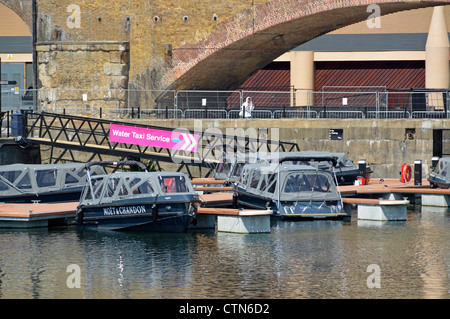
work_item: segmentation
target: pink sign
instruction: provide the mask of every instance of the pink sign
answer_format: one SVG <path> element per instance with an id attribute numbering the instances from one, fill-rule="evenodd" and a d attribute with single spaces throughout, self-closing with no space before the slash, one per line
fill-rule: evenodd
<path id="1" fill-rule="evenodd" d="M 193 134 L 173 131 L 169 131 L 154 129 L 150 129 L 139 127 L 127 126 L 114 124 L 110 124 L 110 130 L 109 137 L 111 142 L 141 145 L 155 147 L 165 148 L 186 151 L 194 152 L 197 150 L 198 140 L 198 134 Z"/>

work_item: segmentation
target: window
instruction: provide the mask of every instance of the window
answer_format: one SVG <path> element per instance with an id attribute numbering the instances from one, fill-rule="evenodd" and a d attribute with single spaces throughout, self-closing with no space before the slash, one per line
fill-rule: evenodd
<path id="1" fill-rule="evenodd" d="M 268 179 L 268 181 L 267 183 L 269 187 L 268 188 L 268 192 L 270 193 L 274 193 L 277 182 L 277 174 L 271 174 Z"/>
<path id="2" fill-rule="evenodd" d="M 47 169 L 45 170 L 37 170 L 35 171 L 36 177 L 36 182 L 38 187 L 48 187 L 55 186 L 56 184 L 57 171 L 54 169 Z"/>
<path id="3" fill-rule="evenodd" d="M 330 192 L 330 186 L 328 178 L 324 175 L 320 174 L 291 174 L 288 178 L 285 185 L 284 192 L 287 193 L 310 192 Z"/>
<path id="4" fill-rule="evenodd" d="M 92 190 L 91 189 L 91 188 L 88 184 L 86 188 L 87 190 L 86 194 L 85 199 L 93 199 L 92 195 L 92 191 L 94 192 L 94 194 L 95 198 L 99 198 L 100 195 L 103 188 L 103 177 L 99 177 L 101 178 L 92 179 L 91 181 L 92 185 Z"/>
<path id="5" fill-rule="evenodd" d="M 187 186 L 185 177 L 183 176 L 167 176 L 161 177 L 160 175 L 159 180 L 159 182 L 162 190 L 166 193 L 181 193 L 188 192 L 189 190 L 188 186 Z"/>
<path id="6" fill-rule="evenodd" d="M 0 175 L 4 177 L 6 179 L 12 183 L 14 183 L 18 177 L 22 174 L 22 171 L 8 171 L 4 172 L 0 172 Z"/>
<path id="7" fill-rule="evenodd" d="M 118 185 L 119 185 L 120 179 L 121 178 L 111 178 L 107 180 L 107 182 L 106 189 L 104 197 L 113 197 Z"/>
<path id="8" fill-rule="evenodd" d="M 66 172 L 64 179 L 64 183 L 67 184 L 74 184 L 78 183 L 85 178 L 85 172 L 82 170 L 77 172 L 77 168 L 73 168 Z"/>
<path id="9" fill-rule="evenodd" d="M 256 189 L 261 178 L 261 173 L 259 169 L 254 169 L 253 172 L 250 185 L 251 188 L 255 188 Z"/>
<path id="10" fill-rule="evenodd" d="M 20 189 L 30 189 L 32 188 L 30 178 L 28 172 L 18 181 L 20 182 L 17 182 L 16 187 Z"/>
<path id="11" fill-rule="evenodd" d="M 142 181 L 141 178 L 134 178 L 130 183 L 129 185 L 131 190 L 133 194 L 153 194 L 154 190 L 149 180 Z"/>

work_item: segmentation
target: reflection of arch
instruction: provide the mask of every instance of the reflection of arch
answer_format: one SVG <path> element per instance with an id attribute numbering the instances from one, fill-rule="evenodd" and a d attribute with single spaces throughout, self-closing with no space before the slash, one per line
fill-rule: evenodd
<path id="1" fill-rule="evenodd" d="M 368 4 L 379 3 L 381 15 L 400 11 L 438 5 L 449 1 L 430 1 L 426 2 L 412 1 L 343 1 L 339 0 L 319 1 L 273 0 L 252 9 L 243 10 L 231 18 L 220 23 L 216 31 L 196 43 L 183 45 L 172 52 L 171 61 L 172 68 L 165 74 L 163 85 L 175 89 L 234 89 L 250 75 L 284 53 L 318 36 L 347 25 L 366 20 L 372 13 L 367 11 Z"/>

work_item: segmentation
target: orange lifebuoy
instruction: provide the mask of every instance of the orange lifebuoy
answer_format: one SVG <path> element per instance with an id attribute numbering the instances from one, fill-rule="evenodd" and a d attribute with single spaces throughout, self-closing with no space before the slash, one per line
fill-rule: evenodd
<path id="1" fill-rule="evenodd" d="M 410 181 L 412 176 L 412 172 L 411 167 L 409 164 L 402 164 L 401 167 L 401 177 L 400 181 L 403 183 L 406 183 Z"/>

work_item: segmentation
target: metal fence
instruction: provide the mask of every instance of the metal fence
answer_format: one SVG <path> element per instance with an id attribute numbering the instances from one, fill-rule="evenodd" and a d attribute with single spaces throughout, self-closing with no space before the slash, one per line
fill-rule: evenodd
<path id="1" fill-rule="evenodd" d="M 195 119 L 199 118 L 218 119 L 240 119 L 240 107 L 247 96 L 251 97 L 255 107 L 252 113 L 252 118 L 271 119 L 289 118 L 376 119 L 405 119 L 426 118 L 441 119 L 450 118 L 448 107 L 449 103 L 449 95 L 447 90 L 388 91 L 381 87 L 370 90 L 351 87 L 332 87 L 318 92 L 289 89 L 284 91 L 194 91 L 132 90 L 66 89 L 60 88 L 49 90 L 2 90 L 2 102 L 0 111 L 18 112 L 22 110 L 29 110 L 103 118 L 120 119 L 131 118 L 166 119 Z"/>

